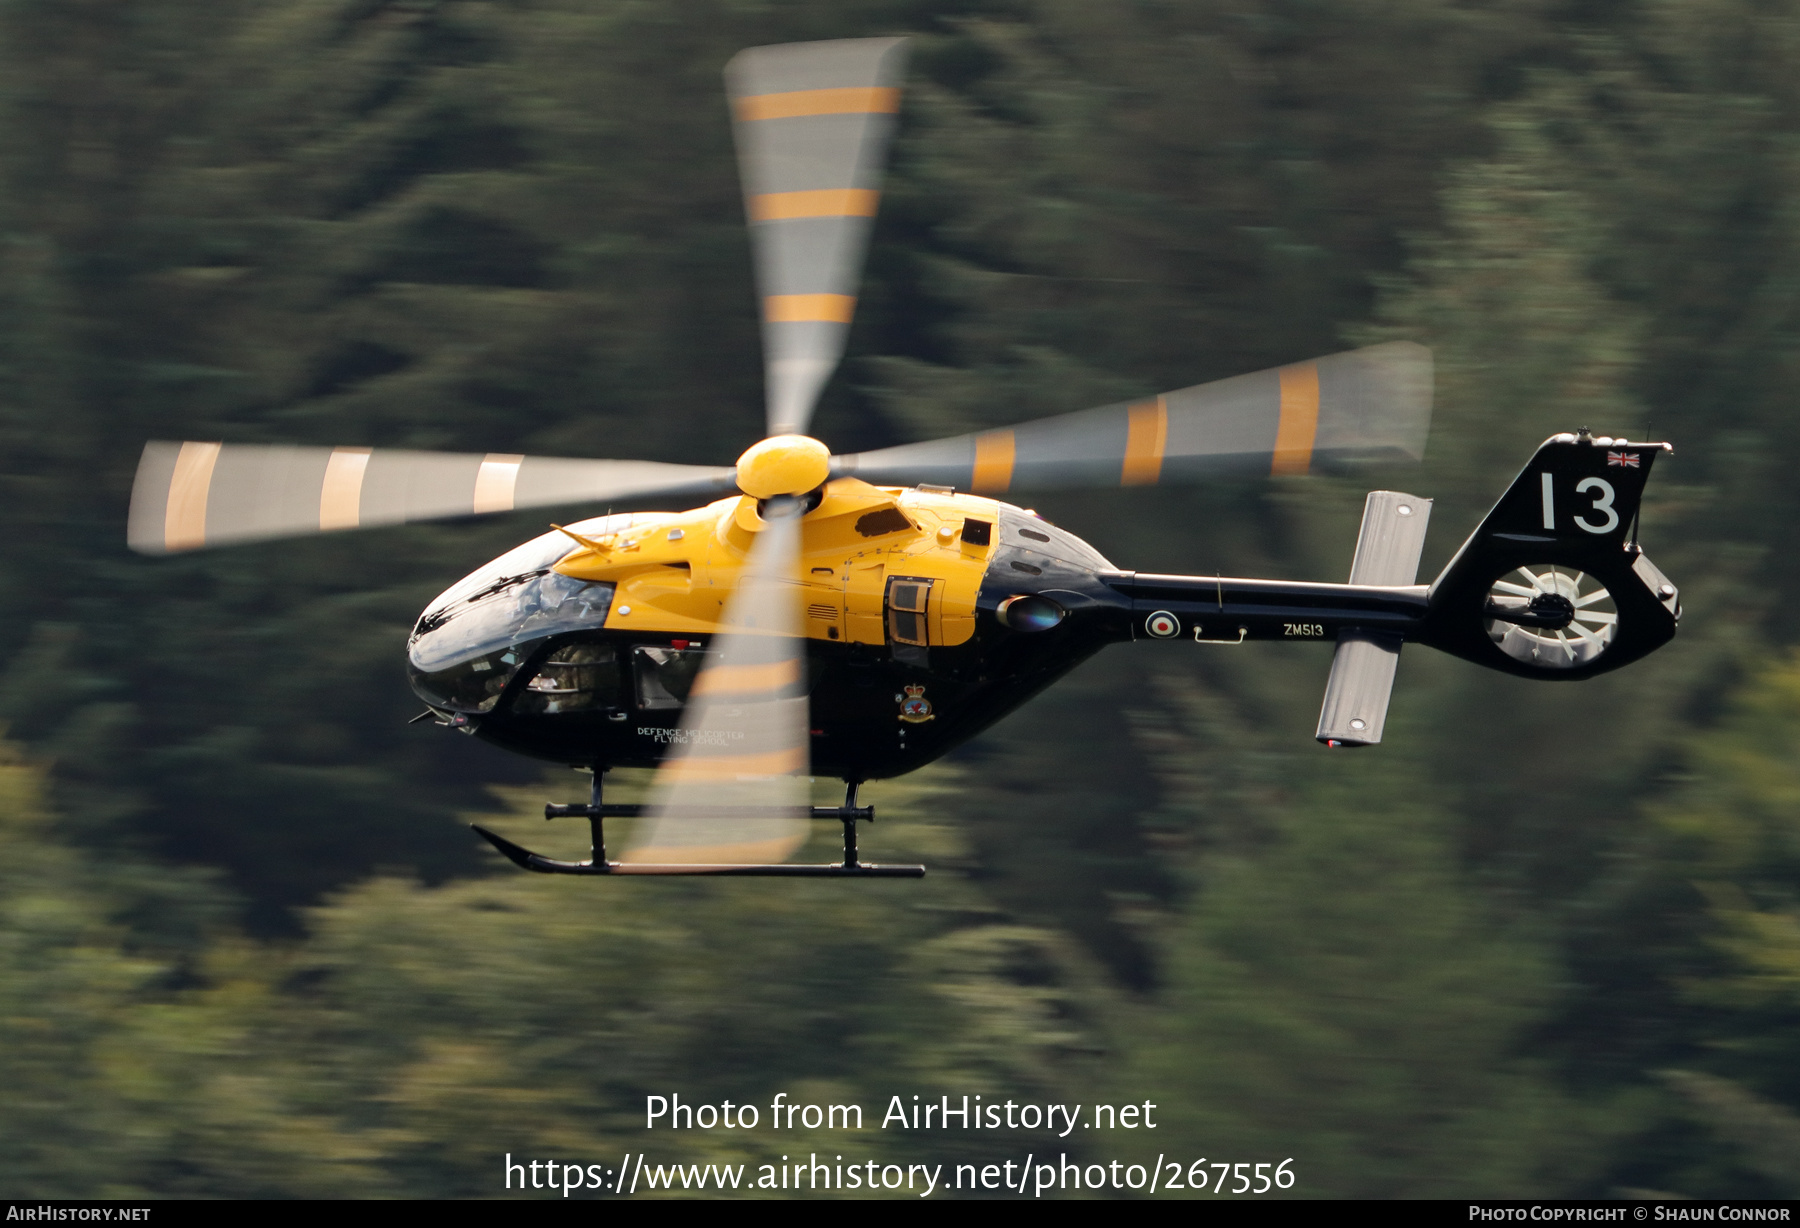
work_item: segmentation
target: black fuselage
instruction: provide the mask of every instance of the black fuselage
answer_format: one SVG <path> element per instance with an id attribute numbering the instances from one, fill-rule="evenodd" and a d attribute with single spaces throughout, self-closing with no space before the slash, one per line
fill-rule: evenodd
<path id="1" fill-rule="evenodd" d="M 926 765 L 998 721 L 1109 643 L 1149 638 L 1221 641 L 1276 640 L 1334 643 L 1341 629 L 1356 627 L 1408 636 L 1427 612 L 1425 587 L 1394 589 L 1211 577 L 1163 576 L 1117 571 L 1081 540 L 1033 518 L 1022 536 L 1010 510 L 980 587 L 974 637 L 956 646 L 808 642 L 812 773 L 861 781 L 897 776 Z M 441 717 L 482 739 L 519 754 L 578 767 L 655 767 L 672 747 L 696 735 L 681 724 L 686 678 L 677 667 L 682 654 L 705 652 L 703 641 L 580 627 L 510 645 L 512 671 L 497 694 L 464 704 L 415 665 L 413 684 Z M 999 612 L 1009 598 L 1040 595 L 1064 613 L 1056 625 L 1030 631 L 1007 625 Z"/>

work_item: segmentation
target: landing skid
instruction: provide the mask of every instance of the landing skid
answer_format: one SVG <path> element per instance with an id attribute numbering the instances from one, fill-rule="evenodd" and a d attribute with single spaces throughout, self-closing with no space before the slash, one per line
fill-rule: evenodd
<path id="1" fill-rule="evenodd" d="M 595 876 L 680 876 L 819 877 L 835 878 L 898 877 L 917 878 L 925 875 L 924 865 L 884 865 L 859 862 L 857 848 L 856 822 L 874 820 L 874 808 L 856 806 L 857 782 L 848 782 L 845 804 L 838 807 L 810 807 L 810 818 L 842 822 L 844 835 L 844 855 L 842 863 L 812 864 L 737 864 L 677 863 L 664 864 L 609 861 L 606 856 L 603 827 L 605 817 L 639 817 L 645 807 L 633 804 L 606 804 L 602 802 L 602 771 L 595 772 L 590 804 L 548 804 L 545 808 L 545 820 L 564 817 L 588 818 L 592 835 L 592 855 L 589 861 L 576 862 L 544 857 L 476 824 L 471 827 L 516 865 L 533 872 Z"/>

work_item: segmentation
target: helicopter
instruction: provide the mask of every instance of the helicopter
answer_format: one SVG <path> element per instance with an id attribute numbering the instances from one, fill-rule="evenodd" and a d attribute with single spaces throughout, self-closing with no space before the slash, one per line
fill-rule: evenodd
<path id="1" fill-rule="evenodd" d="M 778 45 L 741 51 L 725 69 L 762 313 L 767 433 L 730 468 L 612 460 L 192 442 L 147 444 L 133 487 L 128 543 L 155 555 L 295 535 L 572 504 L 665 505 L 704 499 L 687 510 L 614 512 L 557 526 L 474 571 L 427 606 L 408 639 L 407 674 L 431 721 L 510 751 L 592 772 L 589 800 L 544 811 L 590 822 L 591 858 L 572 862 L 538 854 L 477 825 L 475 830 L 520 868 L 556 874 L 919 877 L 926 868 L 861 861 L 859 786 L 922 768 L 995 723 L 1107 645 L 1148 639 L 1230 645 L 1272 639 L 1334 646 L 1316 738 L 1332 748 L 1380 743 L 1401 646 L 1415 641 L 1486 667 L 1540 680 L 1578 680 L 1632 663 L 1669 641 L 1680 623 L 1680 593 L 1637 544 L 1638 505 L 1654 460 L 1672 447 L 1574 431 L 1548 438 L 1437 578 L 1416 582 L 1432 501 L 1399 491 L 1370 492 L 1346 584 L 1122 571 L 1085 541 L 1006 499 L 1032 490 L 1202 481 L 1228 474 L 1286 475 L 1422 458 L 1432 404 L 1431 352 L 1397 341 L 1112 405 L 952 438 L 839 456 L 805 433 L 817 399 L 842 358 L 902 88 L 905 40 L 885 38 Z M 842 861 L 792 865 L 810 819 L 842 823 Z M 603 778 L 614 767 L 655 768 L 647 804 L 606 803 Z M 811 775 L 844 780 L 841 806 L 809 805 Z M 606 852 L 605 819 L 642 818 L 616 859 Z"/>

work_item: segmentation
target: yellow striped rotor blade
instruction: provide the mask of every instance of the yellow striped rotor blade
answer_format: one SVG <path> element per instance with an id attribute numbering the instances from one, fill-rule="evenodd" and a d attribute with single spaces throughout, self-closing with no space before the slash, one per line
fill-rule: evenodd
<path id="1" fill-rule="evenodd" d="M 714 654 L 695 680 L 671 752 L 652 783 L 650 820 L 640 824 L 620 861 L 629 865 L 773 864 L 785 860 L 806 840 L 809 809 L 809 741 L 805 649 L 801 616 L 799 508 L 792 503 L 782 509 L 767 504 L 761 529 L 725 614 L 725 632 L 715 639 Z"/>
<path id="2" fill-rule="evenodd" d="M 862 263 L 877 206 L 889 142 L 898 110 L 904 63 L 904 40 L 890 38 L 831 41 L 752 48 L 737 55 L 725 70 L 756 267 L 765 352 L 768 434 L 804 433 L 821 390 L 839 362 L 854 313 Z"/>
<path id="3" fill-rule="evenodd" d="M 833 458 L 833 473 L 888 485 L 938 484 L 991 495 L 1040 489 L 1192 482 L 1232 473 L 1302 474 L 1359 462 L 1415 462 L 1423 458 L 1432 405 L 1432 361 L 1429 349 L 1410 342 L 1393 342 L 1193 387 L 1134 402 L 1103 407 L 975 434 Z"/>
<path id="4" fill-rule="evenodd" d="M 127 543 L 141 553 L 157 554 L 323 532 L 602 500 L 617 503 L 666 498 L 713 498 L 735 489 L 735 470 L 648 462 L 528 457 L 515 454 L 462 454 L 384 449 L 243 445 L 191 442 L 151 442 L 142 455 L 132 494 Z"/>

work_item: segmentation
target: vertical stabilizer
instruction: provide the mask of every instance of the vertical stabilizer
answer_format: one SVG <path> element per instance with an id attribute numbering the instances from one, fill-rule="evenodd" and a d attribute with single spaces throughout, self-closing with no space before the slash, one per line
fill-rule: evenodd
<path id="1" fill-rule="evenodd" d="M 1678 630 L 1680 592 L 1641 552 L 1636 531 L 1641 499 L 1654 462 L 1673 449 L 1667 444 L 1593 435 L 1584 430 L 1548 438 L 1430 588 L 1430 611 L 1413 639 L 1469 661 L 1520 676 L 1566 681 L 1593 676 L 1635 661 L 1667 643 Z"/>

